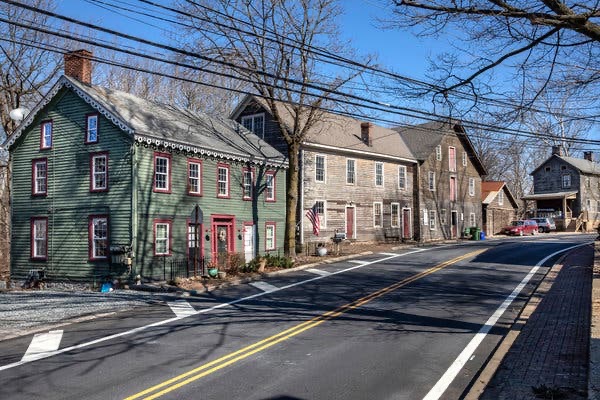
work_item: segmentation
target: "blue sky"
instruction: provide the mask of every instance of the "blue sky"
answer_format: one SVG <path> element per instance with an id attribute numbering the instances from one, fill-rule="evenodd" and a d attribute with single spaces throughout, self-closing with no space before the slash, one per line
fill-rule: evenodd
<path id="1" fill-rule="evenodd" d="M 425 79 L 425 73 L 428 67 L 428 57 L 445 50 L 444 41 L 429 39 L 420 39 L 407 32 L 383 30 L 377 28 L 375 18 L 390 15 L 389 9 L 385 9 L 380 0 L 345 0 L 341 2 L 345 10 L 344 14 L 340 16 L 339 24 L 345 39 L 349 39 L 360 55 L 377 54 L 379 64 L 401 74 L 418 79 Z M 58 13 L 85 21 L 101 25 L 121 32 L 144 36 L 148 38 L 166 43 L 159 30 L 115 14 L 83 0 L 63 0 L 58 2 Z"/>

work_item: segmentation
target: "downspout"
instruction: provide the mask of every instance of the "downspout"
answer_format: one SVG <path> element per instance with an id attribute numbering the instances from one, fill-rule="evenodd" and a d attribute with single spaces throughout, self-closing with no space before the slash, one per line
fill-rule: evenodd
<path id="1" fill-rule="evenodd" d="M 132 274 L 134 269 L 133 265 L 134 265 L 133 259 L 136 257 L 137 243 L 138 224 L 137 201 L 138 196 L 137 189 L 137 179 L 136 172 L 137 156 L 135 139 L 134 139 L 131 146 L 131 196 L 130 219 L 130 231 L 131 249 L 130 256 L 132 259 L 132 263 L 130 266 L 130 274 Z"/>

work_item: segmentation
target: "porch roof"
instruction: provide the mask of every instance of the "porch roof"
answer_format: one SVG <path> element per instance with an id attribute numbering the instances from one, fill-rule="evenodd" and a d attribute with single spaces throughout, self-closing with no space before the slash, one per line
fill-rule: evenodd
<path id="1" fill-rule="evenodd" d="M 524 200 L 540 200 L 563 199 L 575 199 L 578 191 L 569 191 L 567 192 L 561 192 L 547 193 L 535 194 L 525 195 L 521 197 Z"/>

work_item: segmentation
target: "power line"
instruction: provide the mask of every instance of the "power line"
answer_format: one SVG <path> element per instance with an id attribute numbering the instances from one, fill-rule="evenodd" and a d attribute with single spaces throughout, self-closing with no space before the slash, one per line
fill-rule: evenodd
<path id="1" fill-rule="evenodd" d="M 386 108 L 382 108 L 378 105 L 388 107 L 389 105 L 341 92 L 337 91 L 336 95 L 354 98 L 359 101 L 364 101 L 377 104 L 376 107 L 358 103 L 346 101 L 339 99 L 337 101 L 358 107 L 373 109 L 377 111 L 401 115 L 433 121 L 445 118 L 439 115 L 403 107 L 399 109 L 404 112 L 399 112 L 398 110 L 392 111 Z M 171 61 L 131 51 L 124 51 L 113 46 L 101 45 L 92 41 L 76 38 L 78 41 L 120 52 L 124 52 L 128 54 L 151 59 L 160 62 L 198 70 L 209 73 L 243 81 L 240 77 L 238 77 L 212 70 L 202 69 L 197 67 Z M 484 127 L 489 130 L 499 133 L 503 133 L 508 134 L 509 131 L 526 135 L 530 133 L 507 128 L 502 128 L 495 126 L 478 123 L 476 124 L 469 121 L 464 121 L 464 125 L 472 124 L 478 128 Z M 30 25 L 19 24 L 13 21 L 1 20 L 4 22 L 15 24 L 22 27 L 68 38 L 73 40 L 73 36 L 68 36 Z M 138 40 L 152 44 L 155 42 L 148 41 L 114 31 L 108 30 L 101 28 L 100 31 L 109 31 L 121 36 L 125 36 L 131 40 Z M 158 47 L 164 47 L 182 51 L 171 46 L 167 46 L 158 44 Z M 90 25 L 93 30 L 95 25 L 77 22 L 80 24 Z M 416 113 L 422 115 L 417 115 L 406 113 L 409 112 Z M 319 97 L 317 94 L 311 94 L 315 97 Z M 148 71 L 150 74 L 155 72 Z M 319 87 L 320 91 L 324 89 Z M 396 106 L 391 108 L 400 108 Z M 220 63 L 217 59 L 216 63 Z"/>

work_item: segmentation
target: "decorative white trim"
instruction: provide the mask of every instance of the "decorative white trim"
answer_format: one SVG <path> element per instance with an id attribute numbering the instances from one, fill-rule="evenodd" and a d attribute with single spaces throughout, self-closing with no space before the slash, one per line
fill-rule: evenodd
<path id="1" fill-rule="evenodd" d="M 4 145 L 8 148 L 13 145 L 22 134 L 28 126 L 32 124 L 36 116 L 44 107 L 48 105 L 60 90 L 64 87 L 71 89 L 84 101 L 112 122 L 123 131 L 131 135 L 138 144 L 142 144 L 153 145 L 167 149 L 191 152 L 205 156 L 219 158 L 232 161 L 245 162 L 250 162 L 256 165 L 264 165 L 272 167 L 286 167 L 287 162 L 269 162 L 269 160 L 257 160 L 253 155 L 244 156 L 231 154 L 224 152 L 211 151 L 198 147 L 164 139 L 146 136 L 138 134 L 127 123 L 116 116 L 89 95 L 66 77 L 62 76 L 46 95 L 27 116 L 25 120 L 21 123 L 12 135 L 8 137 Z"/>

